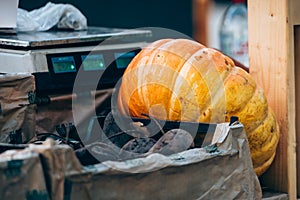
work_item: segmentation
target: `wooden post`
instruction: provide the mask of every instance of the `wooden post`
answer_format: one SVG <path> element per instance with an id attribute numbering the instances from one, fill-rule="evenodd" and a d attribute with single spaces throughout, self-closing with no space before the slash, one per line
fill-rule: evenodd
<path id="1" fill-rule="evenodd" d="M 300 147 L 296 148 L 296 135 L 299 139 L 300 131 L 300 115 L 296 115 L 300 110 L 300 80 L 296 81 L 297 78 L 300 79 L 300 57 L 296 54 L 300 54 L 300 30 L 296 28 L 300 21 L 300 14 L 298 10 L 300 5 L 300 1 L 296 0 L 248 0 L 249 39 L 250 72 L 258 84 L 264 88 L 269 104 L 275 112 L 281 131 L 281 135 L 275 160 L 270 169 L 260 178 L 262 185 L 284 192 L 288 192 L 290 199 L 297 199 L 297 179 L 300 180 L 297 174 L 297 165 L 299 162 L 300 156 L 295 153 Z M 300 190 L 298 185 L 298 194 Z M 299 102 L 297 106 L 296 102 Z"/>
<path id="2" fill-rule="evenodd" d="M 211 5 L 212 1 L 210 0 L 193 0 L 193 30 L 194 28 L 193 38 L 204 45 L 208 45 L 208 19 L 210 14 Z"/>

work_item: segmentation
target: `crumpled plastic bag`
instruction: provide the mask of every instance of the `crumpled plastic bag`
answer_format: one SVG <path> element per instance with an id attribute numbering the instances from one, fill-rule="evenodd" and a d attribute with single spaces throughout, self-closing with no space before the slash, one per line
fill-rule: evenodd
<path id="1" fill-rule="evenodd" d="M 77 8 L 72 5 L 68 4 L 56 4 L 49 2 L 45 6 L 38 9 L 33 10 L 29 12 L 23 9 L 18 8 L 17 17 L 17 28 L 16 28 L 18 32 L 37 31 L 46 31 L 56 26 L 57 28 L 61 29 L 65 29 L 82 30 L 87 29 L 87 19 Z"/>

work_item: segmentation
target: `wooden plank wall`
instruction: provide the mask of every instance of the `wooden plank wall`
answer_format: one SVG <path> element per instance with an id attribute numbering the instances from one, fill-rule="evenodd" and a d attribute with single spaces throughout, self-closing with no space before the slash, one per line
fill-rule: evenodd
<path id="1" fill-rule="evenodd" d="M 295 14 L 300 12 L 295 10 L 297 0 L 248 0 L 249 39 L 250 72 L 258 84 L 264 88 L 270 107 L 274 110 L 281 129 L 281 136 L 275 160 L 270 169 L 260 178 L 262 184 L 277 190 L 289 193 L 289 199 L 297 199 L 297 170 L 296 141 L 296 89 L 295 84 L 294 31 L 294 26 L 298 18 Z"/>

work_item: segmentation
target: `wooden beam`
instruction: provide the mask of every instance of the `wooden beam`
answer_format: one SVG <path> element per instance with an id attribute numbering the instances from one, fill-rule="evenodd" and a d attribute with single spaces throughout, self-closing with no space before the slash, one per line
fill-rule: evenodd
<path id="1" fill-rule="evenodd" d="M 212 1 L 210 0 L 193 0 L 193 38 L 204 45 L 208 45 L 208 27 L 209 13 L 211 9 L 211 5 Z"/>
<path id="2" fill-rule="evenodd" d="M 288 0 L 248 0 L 249 39 L 249 47 L 250 73 L 259 85 L 264 88 L 270 107 L 274 110 L 281 129 L 281 135 L 275 160 L 271 167 L 260 179 L 262 184 L 277 190 L 289 193 L 289 199 L 297 199 L 297 175 L 296 168 L 297 164 L 296 155 L 296 128 L 295 79 L 294 46 L 294 23 L 299 16 L 294 16 L 291 7 L 293 4 Z"/>

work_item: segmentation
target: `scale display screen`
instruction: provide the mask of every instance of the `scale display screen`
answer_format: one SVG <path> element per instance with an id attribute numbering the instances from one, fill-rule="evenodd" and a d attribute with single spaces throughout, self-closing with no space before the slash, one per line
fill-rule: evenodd
<path id="1" fill-rule="evenodd" d="M 114 56 L 115 54 L 116 65 L 118 69 L 126 68 L 136 54 L 134 53 L 136 52 L 125 52 L 121 53 L 115 53 Z"/>
<path id="2" fill-rule="evenodd" d="M 103 55 L 101 54 L 94 54 L 92 55 L 83 55 L 81 56 L 83 69 L 85 71 L 90 71 L 103 70 L 105 69 L 105 65 Z"/>
<path id="3" fill-rule="evenodd" d="M 66 73 L 75 72 L 77 71 L 74 58 L 73 56 L 66 56 L 62 57 L 52 57 L 51 60 L 53 68 L 54 73 Z"/>
<path id="4" fill-rule="evenodd" d="M 84 51 L 64 52 L 49 54 L 46 55 L 49 73 L 47 73 L 49 77 L 49 83 L 44 84 L 43 88 L 56 88 L 72 90 L 76 79 L 80 71 L 80 76 L 86 78 L 84 82 L 80 83 L 80 87 L 84 88 L 94 86 L 94 82 L 95 78 L 99 79 L 98 83 L 97 88 L 111 88 L 115 86 L 115 85 L 122 76 L 128 65 L 136 55 L 140 52 L 140 48 L 114 48 L 110 49 L 101 49 L 93 51 Z"/>

